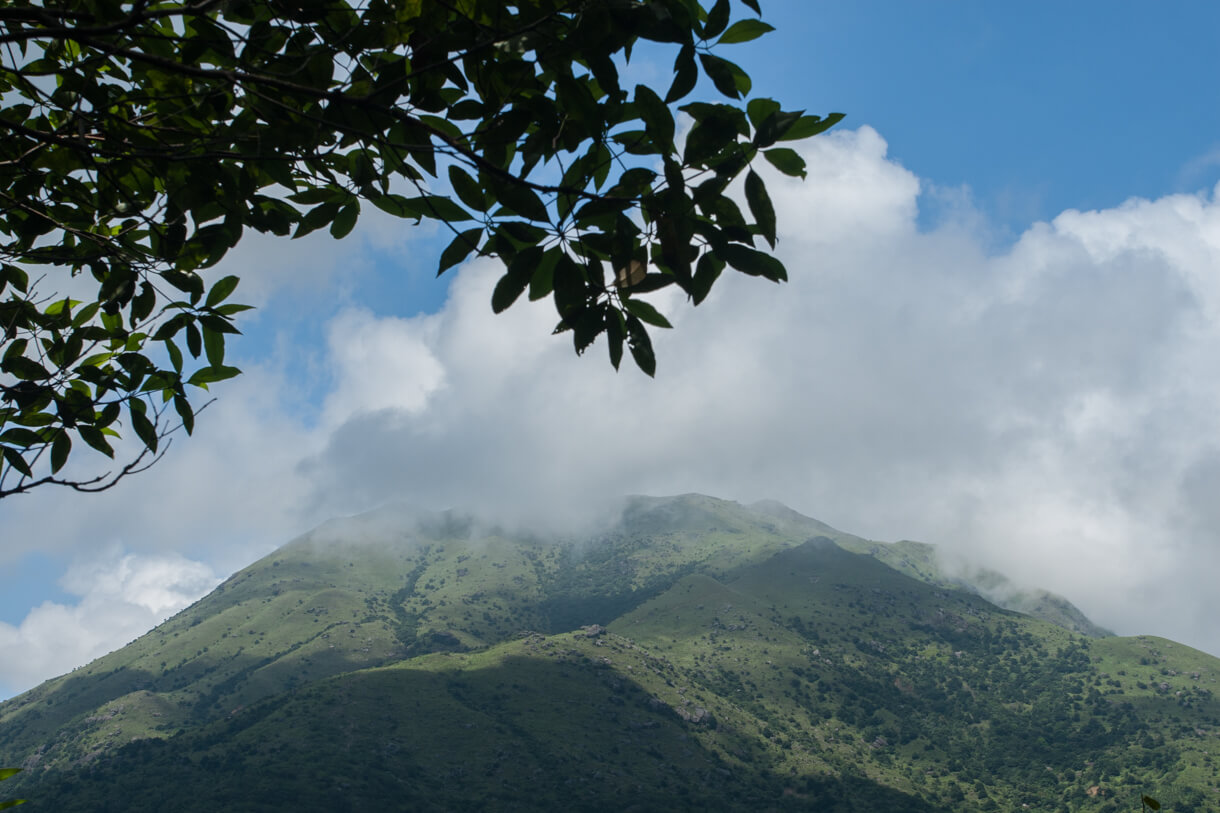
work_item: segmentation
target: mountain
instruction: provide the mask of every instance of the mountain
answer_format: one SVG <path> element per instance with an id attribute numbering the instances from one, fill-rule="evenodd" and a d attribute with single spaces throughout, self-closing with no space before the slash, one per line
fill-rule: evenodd
<path id="1" fill-rule="evenodd" d="M 596 533 L 530 536 L 456 513 L 418 514 L 392 509 L 327 524 L 230 577 L 207 596 L 136 642 L 0 705 L 0 763 L 27 768 L 5 790 L 54 811 L 788 810 L 858 811 L 995 810 L 1100 811 L 1136 809 L 1145 792 L 1176 812 L 1216 810 L 1220 780 L 1211 752 L 1220 746 L 1219 659 L 1162 638 L 1108 636 L 1060 597 L 1018 592 L 996 575 L 948 576 L 926 544 L 880 544 L 845 534 L 773 502 L 747 506 L 697 495 L 632 499 Z M 1000 607 L 983 595 L 1019 602 L 1044 618 Z"/>

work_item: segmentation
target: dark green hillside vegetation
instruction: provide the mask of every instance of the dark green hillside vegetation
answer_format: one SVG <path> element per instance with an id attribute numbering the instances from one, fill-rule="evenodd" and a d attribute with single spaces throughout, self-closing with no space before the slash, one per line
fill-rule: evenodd
<path id="1" fill-rule="evenodd" d="M 1214 753 L 1220 744 L 1219 660 L 1161 638 L 1091 637 L 1072 631 L 1078 611 L 1056 598 L 1058 624 L 1001 608 L 944 576 L 927 546 L 870 544 L 771 503 L 750 507 L 692 495 L 670 499 L 634 498 L 618 523 L 594 535 L 559 539 L 528 538 L 447 514 L 422 520 L 383 513 L 327 526 L 241 571 L 189 609 L 118 652 L 0 705 L 0 764 L 23 765 L 12 792 L 55 811 L 567 810 L 1136 811 L 1145 792 L 1171 811 L 1210 811 L 1220 803 Z"/>

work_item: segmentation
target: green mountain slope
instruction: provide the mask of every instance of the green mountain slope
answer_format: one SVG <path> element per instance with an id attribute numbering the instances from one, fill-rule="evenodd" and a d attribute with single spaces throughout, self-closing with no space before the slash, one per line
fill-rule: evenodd
<path id="1" fill-rule="evenodd" d="M 749 506 L 689 494 L 678 498 L 632 498 L 616 524 L 583 538 L 532 539 L 450 514 L 419 518 L 385 512 L 329 525 L 239 572 L 202 600 L 129 646 L 0 705 L 0 762 L 26 767 L 11 789 L 51 810 L 784 810 L 1128 810 L 1149 792 L 1177 812 L 1217 807 L 1220 661 L 1178 644 L 1154 638 L 1094 638 L 1072 631 L 1089 622 L 1064 601 L 1042 620 L 996 606 L 978 594 L 987 588 L 946 579 L 927 545 L 868 543 L 772 503 Z"/>

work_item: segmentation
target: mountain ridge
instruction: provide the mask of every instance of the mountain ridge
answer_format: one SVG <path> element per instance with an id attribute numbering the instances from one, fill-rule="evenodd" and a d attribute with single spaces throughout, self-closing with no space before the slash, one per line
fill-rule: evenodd
<path id="1" fill-rule="evenodd" d="M 918 543 L 870 543 L 775 504 L 748 506 L 699 495 L 628 499 L 620 522 L 580 538 L 525 537 L 454 512 L 433 513 L 410 525 L 377 513 L 323 526 L 231 576 L 210 594 L 131 645 L 0 705 L 0 757 L 28 768 L 18 790 L 65 810 L 102 810 L 134 787 L 167 805 L 165 782 L 184 790 L 174 809 L 269 809 L 290 802 L 299 809 L 471 809 L 471 803 L 530 810 L 529 800 L 569 809 L 781 809 L 815 799 L 828 810 L 998 809 L 1053 802 L 1070 810 L 1106 809 L 1089 787 L 1127 795 L 1141 787 L 1180 788 L 1179 811 L 1201 803 L 1218 785 L 1207 748 L 1220 726 L 1220 707 L 1212 693 L 1220 661 L 1161 638 L 1094 638 L 996 606 L 963 586 L 916 579 L 883 559 L 938 577 Z M 293 779 L 287 766 L 304 761 L 323 786 Z M 1053 768 L 1049 771 L 1003 756 L 1016 750 Z M 257 785 L 259 803 L 224 788 Z"/>

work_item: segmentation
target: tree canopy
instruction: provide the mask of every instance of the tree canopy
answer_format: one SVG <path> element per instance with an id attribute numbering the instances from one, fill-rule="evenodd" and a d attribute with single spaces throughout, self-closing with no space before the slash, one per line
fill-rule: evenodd
<path id="1" fill-rule="evenodd" d="M 218 263 L 248 230 L 295 238 L 323 228 L 342 239 L 370 206 L 414 222 L 436 220 L 452 233 L 436 269 L 440 274 L 473 256 L 496 257 L 504 266 L 490 305 L 498 313 L 523 296 L 554 301 L 558 333 L 568 333 L 580 354 L 602 335 L 617 369 L 625 350 L 649 376 L 657 365 L 647 329 L 670 327 L 667 319 L 639 295 L 676 284 L 697 306 L 726 267 L 779 282 L 786 268 L 766 250 L 776 244 L 776 214 L 756 166 L 760 159 L 791 176 L 804 176 L 801 156 L 782 143 L 814 136 L 842 118 L 787 110 L 771 98 L 751 97 L 751 78 L 721 48 L 768 33 L 757 0 L 716 0 L 706 8 L 696 0 L 166 0 L 18 0 L 0 9 L 0 498 L 50 483 L 98 491 L 155 462 L 178 427 L 192 432 L 201 391 L 240 373 L 225 360 L 225 344 L 245 306 L 231 300 L 239 278 L 227 275 L 207 286 L 200 272 Z M 143 451 L 96 474 L 70 477 L 64 466 L 82 444 L 114 460 L 119 433 L 135 433 Z M 624 86 L 619 73 L 644 44 L 649 58 L 674 59 L 669 87 Z M 743 175 L 745 212 L 728 190 Z M 704 87 L 715 100 L 692 100 Z M 690 119 L 681 139 L 679 112 Z"/>

